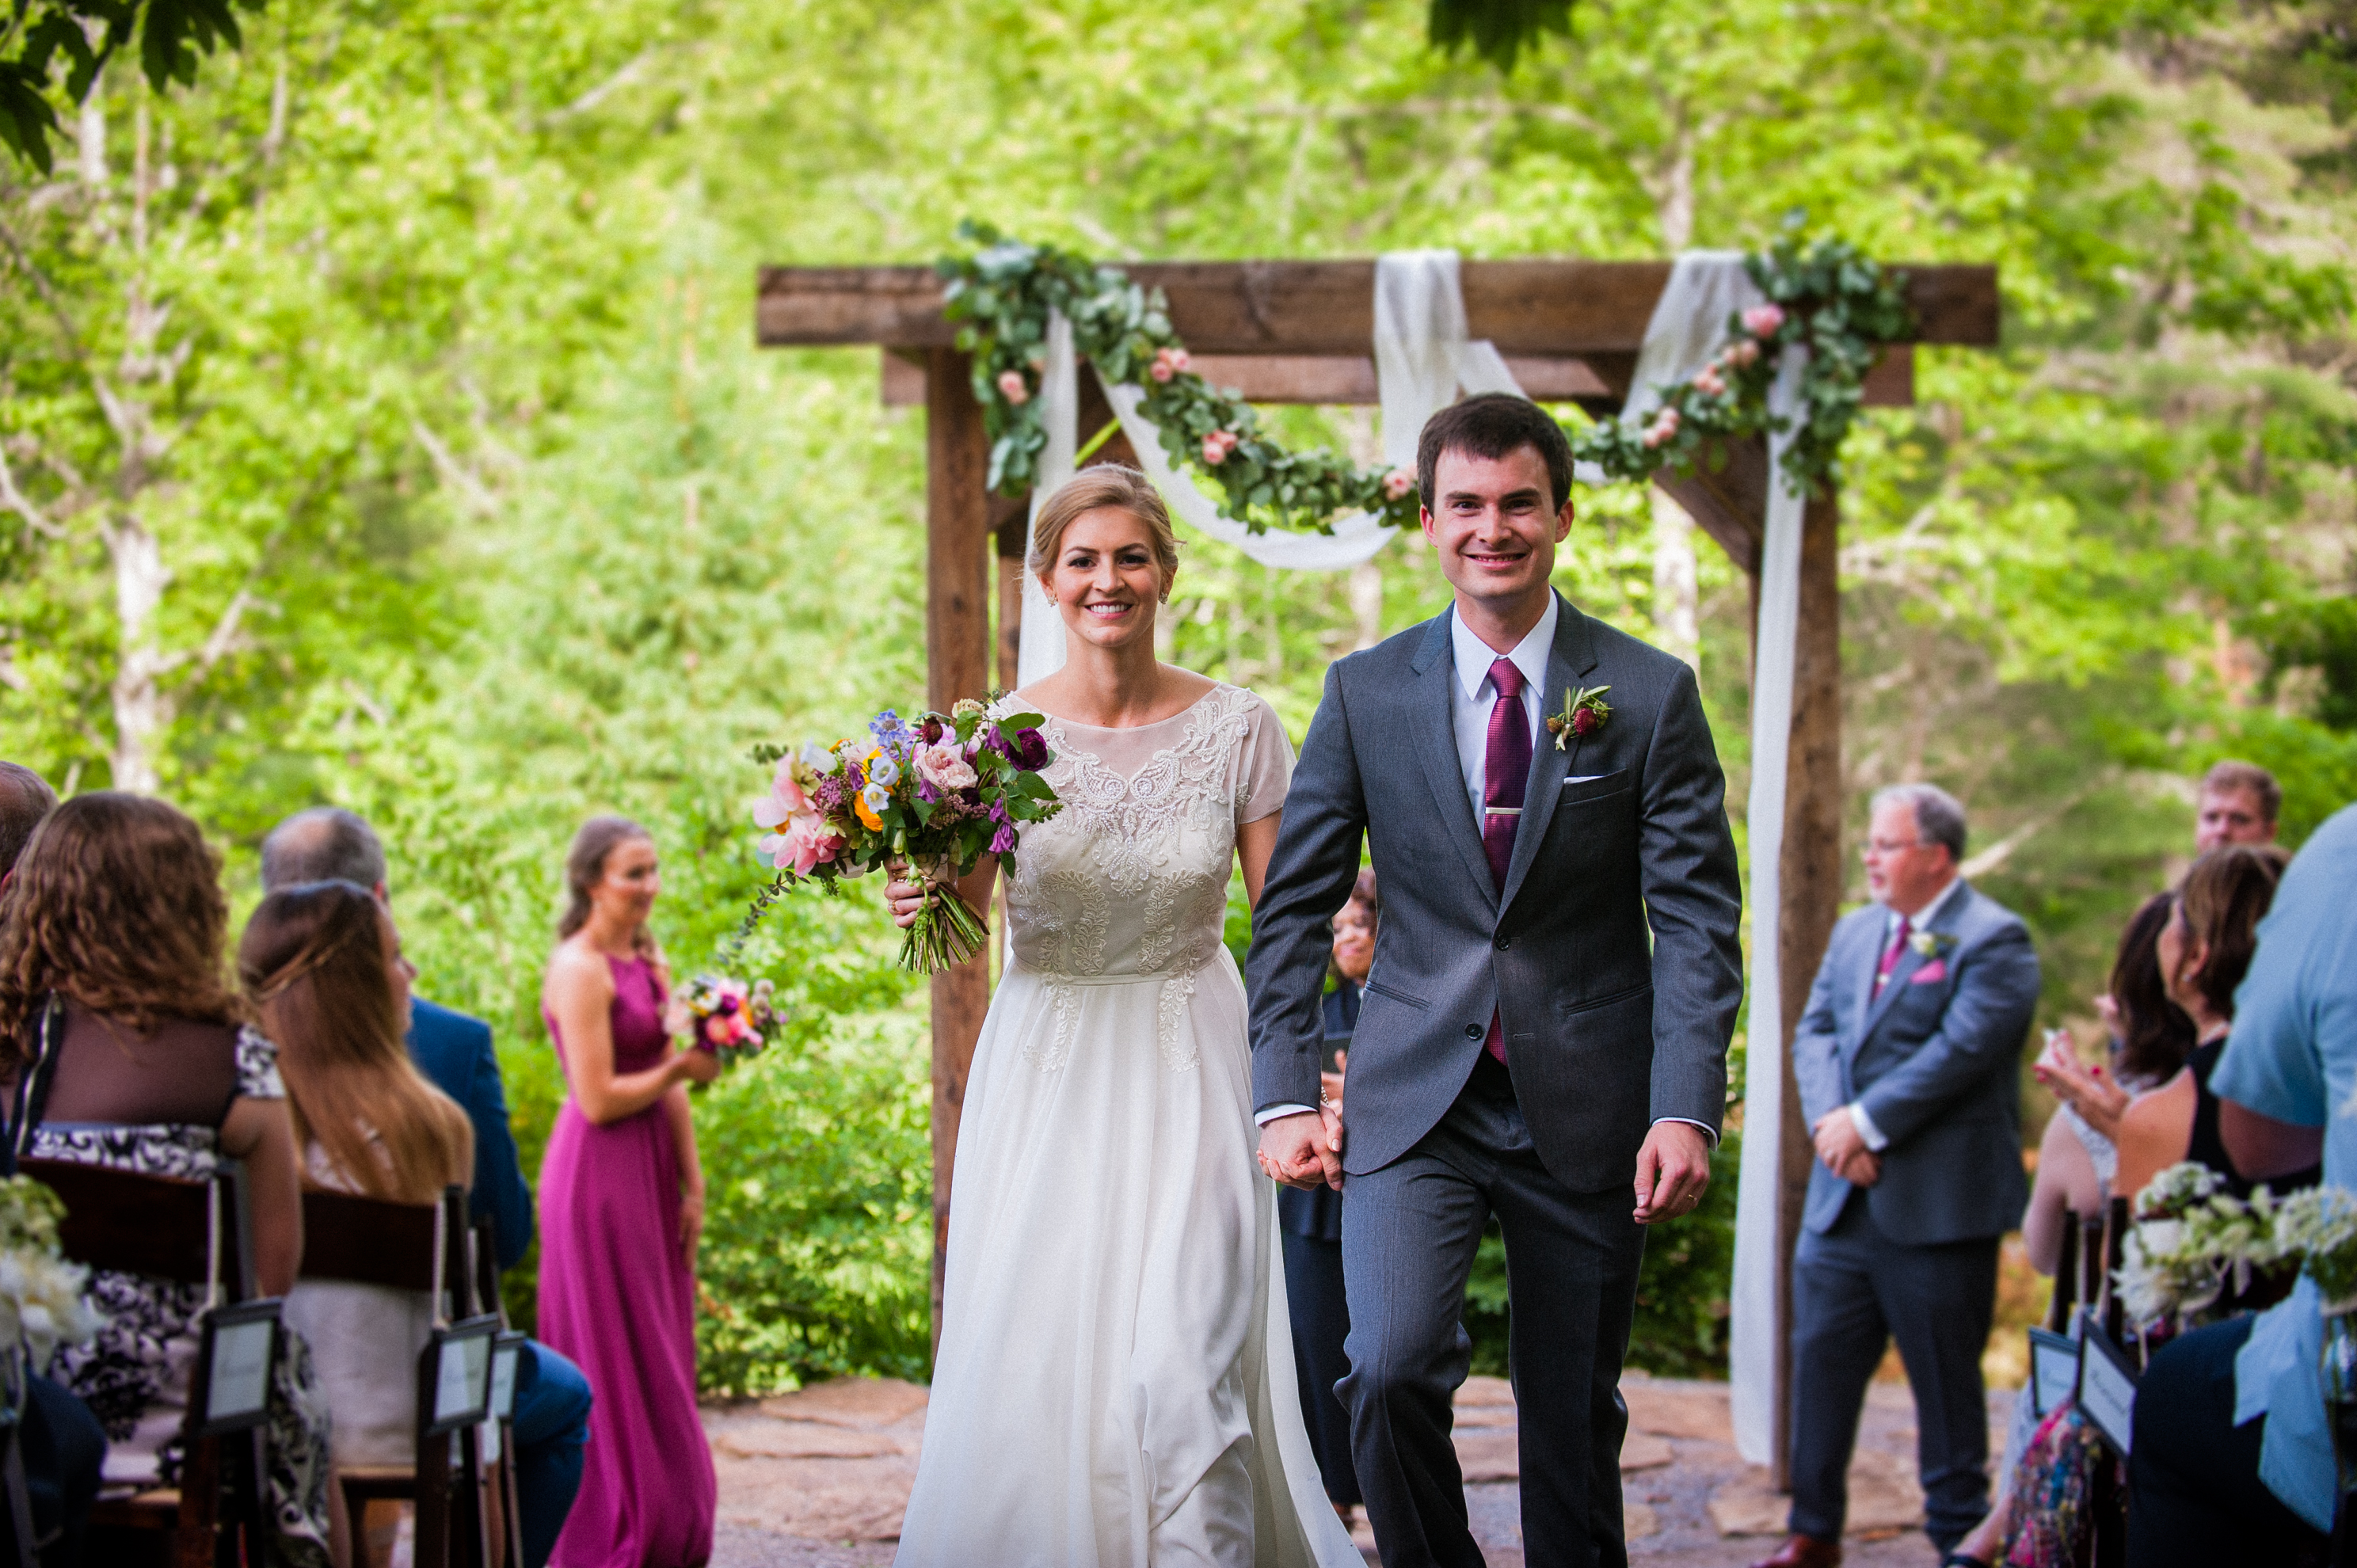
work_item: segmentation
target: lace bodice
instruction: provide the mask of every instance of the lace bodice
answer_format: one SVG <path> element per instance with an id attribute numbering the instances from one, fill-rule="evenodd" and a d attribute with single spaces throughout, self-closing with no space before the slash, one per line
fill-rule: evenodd
<path id="1" fill-rule="evenodd" d="M 1221 683 L 1186 712 L 1152 725 L 1113 731 L 1050 718 L 1043 730 L 1057 758 L 1044 775 L 1067 804 L 1056 818 L 1027 830 L 1008 892 L 1008 918 L 1017 961 L 1043 977 L 1058 998 L 1059 1026 L 1035 1058 L 1044 1068 L 1060 1065 L 1071 1049 L 1071 986 L 1163 981 L 1164 1039 L 1170 1040 L 1192 989 L 1191 977 L 1221 945 L 1236 827 L 1281 809 L 1293 758 L 1283 727 L 1266 703 L 1247 691 Z"/>

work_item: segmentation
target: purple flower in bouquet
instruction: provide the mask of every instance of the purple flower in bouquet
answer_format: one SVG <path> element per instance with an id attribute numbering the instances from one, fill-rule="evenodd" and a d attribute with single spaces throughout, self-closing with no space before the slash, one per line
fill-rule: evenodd
<path id="1" fill-rule="evenodd" d="M 989 844 L 989 853 L 996 854 L 1005 854 L 1014 850 L 1017 843 L 1017 835 L 1012 824 L 1002 824 L 997 827 Z"/>
<path id="2" fill-rule="evenodd" d="M 1018 767 L 1028 771 L 1038 771 L 1049 764 L 1052 755 L 1044 738 L 1036 727 L 1026 727 L 1010 736 L 1003 727 L 996 732 L 997 749 Z"/>

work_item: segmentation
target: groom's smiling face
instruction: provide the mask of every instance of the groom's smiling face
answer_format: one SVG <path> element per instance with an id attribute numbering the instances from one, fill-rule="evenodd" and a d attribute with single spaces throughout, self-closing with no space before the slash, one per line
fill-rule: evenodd
<path id="1" fill-rule="evenodd" d="M 1438 552 L 1445 577 L 1465 596 L 1502 608 L 1520 601 L 1544 598 L 1553 565 L 1555 545 L 1567 536 L 1574 514 L 1569 500 L 1555 510 L 1546 463 L 1534 446 L 1523 446 L 1497 458 L 1485 457 L 1453 449 L 1441 452 L 1434 466 L 1434 505 L 1422 510 L 1423 532 Z"/>

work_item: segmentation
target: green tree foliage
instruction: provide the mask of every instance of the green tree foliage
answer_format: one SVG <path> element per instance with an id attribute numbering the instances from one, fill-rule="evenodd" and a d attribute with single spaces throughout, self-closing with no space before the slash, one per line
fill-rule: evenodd
<path id="1" fill-rule="evenodd" d="M 16 0 L 5 27 L 0 27 L 0 142 L 44 176 L 51 172 L 58 122 L 53 98 L 61 85 L 66 102 L 76 107 L 84 102 L 107 63 L 136 37 L 141 66 L 150 85 L 160 93 L 172 83 L 193 84 L 199 58 L 225 45 L 234 50 L 243 43 L 234 9 L 259 7 L 260 0 Z M 63 82 L 53 80 L 61 66 Z"/>
<path id="2" fill-rule="evenodd" d="M 1930 777 L 1968 803 L 1975 879 L 2029 918 L 2046 966 L 2048 1019 L 2084 1014 L 2126 912 L 2190 850 L 2190 780 L 2220 756 L 2249 756 L 2284 775 L 2291 839 L 2357 794 L 2351 603 L 2357 422 L 2350 333 L 2356 82 L 2341 5 L 2100 0 L 1687 0 L 1578 7 L 1504 71 L 1430 48 L 1431 6 L 1406 0 L 1224 0 L 1193 8 L 970 0 L 912 6 L 648 0 L 583 8 L 532 0 L 328 0 L 247 17 L 245 43 L 167 95 L 120 59 L 60 124 L 55 170 L 0 164 L 0 748 L 64 786 L 154 788 L 195 810 L 226 845 L 243 897 L 259 834 L 285 810 L 332 798 L 371 813 L 394 849 L 393 897 L 427 994 L 493 1018 L 533 1171 L 563 1084 L 536 1004 L 569 832 L 592 811 L 637 814 L 667 857 L 656 929 L 680 968 L 701 964 L 759 882 L 745 811 L 763 783 L 747 747 L 843 727 L 922 693 L 922 413 L 880 406 L 872 349 L 756 353 L 749 321 L 754 264 L 932 261 L 965 215 L 1106 259 L 1352 255 L 1410 246 L 1621 257 L 1765 243 L 1792 209 L 1881 259 L 1996 262 L 2007 304 L 2001 349 L 1919 352 L 1912 408 L 1868 411 L 1844 448 L 1845 764 L 1856 826 L 1870 787 Z M 704 1348 L 714 1386 L 750 1390 L 848 1365 L 906 1369 L 920 1351 L 927 1235 L 921 998 L 896 978 L 871 893 L 777 912 L 755 957 L 798 1006 L 795 1037 L 698 1099 L 714 1196 Z M 1429 550 L 1405 539 L 1354 575 L 1273 575 L 1211 542 L 1189 543 L 1166 634 L 1172 658 L 1265 693 L 1298 738 L 1330 659 L 1434 612 L 1447 596 Z M 1747 591 L 1717 549 L 1633 489 L 1588 493 L 1556 581 L 1590 612 L 1695 654 L 1738 815 L 1748 777 Z M 1707 1366 L 1724 1282 L 1722 1208 L 1650 1238 L 1639 1359 L 1663 1370 Z M 1291 445 L 1376 454 L 1365 411 L 1265 410 Z"/>

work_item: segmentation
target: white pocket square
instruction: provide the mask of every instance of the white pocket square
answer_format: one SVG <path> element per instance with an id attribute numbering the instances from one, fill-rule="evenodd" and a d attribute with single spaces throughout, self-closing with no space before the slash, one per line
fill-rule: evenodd
<path id="1" fill-rule="evenodd" d="M 1566 776 L 1563 782 L 1566 785 L 1572 785 L 1594 781 L 1606 776 L 1600 775 L 1581 775 L 1577 776 Z"/>

